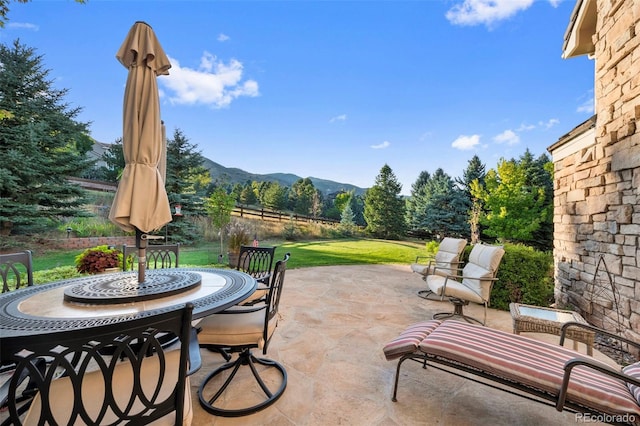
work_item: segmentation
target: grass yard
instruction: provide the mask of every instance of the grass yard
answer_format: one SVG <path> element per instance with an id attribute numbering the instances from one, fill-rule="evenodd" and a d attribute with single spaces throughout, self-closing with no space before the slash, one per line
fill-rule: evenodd
<path id="1" fill-rule="evenodd" d="M 340 239 L 336 240 L 319 240 L 290 242 L 286 241 L 262 241 L 261 245 L 277 245 L 276 260 L 282 258 L 286 252 L 291 252 L 291 259 L 288 264 L 288 268 L 297 268 L 317 266 L 337 265 L 374 264 L 409 264 L 414 261 L 416 256 L 420 255 L 424 256 L 428 253 L 424 243 L 420 242 L 380 240 L 374 239 Z M 74 260 L 83 250 L 72 251 L 52 251 L 40 254 L 36 251 L 33 256 L 34 278 L 37 284 L 68 277 L 66 273 L 75 271 Z M 182 247 L 180 251 L 180 266 L 226 267 L 226 255 L 224 264 L 218 264 L 219 246 L 215 242 L 195 247 Z"/>

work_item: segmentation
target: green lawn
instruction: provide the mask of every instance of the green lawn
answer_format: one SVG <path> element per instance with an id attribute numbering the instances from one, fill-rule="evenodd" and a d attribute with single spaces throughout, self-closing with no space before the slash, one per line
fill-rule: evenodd
<path id="1" fill-rule="evenodd" d="M 276 259 L 282 258 L 286 252 L 292 253 L 288 268 L 295 268 L 330 265 L 372 264 L 408 264 L 415 260 L 416 255 L 423 255 L 427 253 L 424 243 L 403 241 L 394 241 L 370 239 L 334 240 L 291 242 L 262 242 L 263 245 L 277 245 Z M 182 247 L 180 253 L 180 266 L 207 266 L 216 267 L 223 266 L 217 263 L 219 249 L 216 243 L 195 247 Z M 34 271 L 43 271 L 62 266 L 73 266 L 75 257 L 83 250 L 50 252 L 42 254 L 34 253 Z"/>

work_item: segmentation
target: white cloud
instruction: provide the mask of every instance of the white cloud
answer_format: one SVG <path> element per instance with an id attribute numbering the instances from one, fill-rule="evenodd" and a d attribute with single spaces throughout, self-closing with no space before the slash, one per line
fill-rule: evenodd
<path id="1" fill-rule="evenodd" d="M 481 24 L 489 26 L 496 22 L 507 19 L 521 11 L 527 9 L 533 4 L 534 0 L 464 0 L 464 2 L 455 5 L 446 13 L 446 17 L 453 25 L 467 25 L 471 26 Z M 559 0 L 551 0 L 552 5 Z"/>
<path id="2" fill-rule="evenodd" d="M 594 100 L 592 96 L 590 99 L 588 99 L 578 106 L 577 111 L 579 113 L 584 113 L 593 114 L 594 112 Z"/>
<path id="3" fill-rule="evenodd" d="M 220 42 L 224 42 L 229 40 L 231 38 L 227 35 L 222 33 L 220 33 L 217 38 L 218 41 Z"/>
<path id="4" fill-rule="evenodd" d="M 385 141 L 381 143 L 376 145 L 371 145 L 370 147 L 373 149 L 384 149 L 390 146 L 390 142 L 389 141 Z"/>
<path id="5" fill-rule="evenodd" d="M 552 118 L 545 122 L 541 121 L 537 124 L 539 124 L 539 126 L 546 128 L 544 129 L 549 129 L 554 126 L 558 124 L 559 124 L 559 120 L 555 118 Z"/>
<path id="6" fill-rule="evenodd" d="M 157 80 L 166 87 L 170 93 L 167 94 L 170 102 L 176 104 L 194 105 L 201 104 L 219 108 L 227 107 L 235 99 L 242 96 L 254 97 L 259 96 L 259 90 L 258 83 L 253 80 L 242 81 L 243 67 L 242 63 L 232 58 L 228 63 L 218 61 L 216 57 L 208 52 L 204 52 L 198 70 L 185 67 L 181 67 L 179 61 L 173 58 L 169 58 L 172 65 L 169 76 Z"/>
<path id="7" fill-rule="evenodd" d="M 536 127 L 535 125 L 531 125 L 523 123 L 516 129 L 516 132 L 530 131 L 535 129 Z"/>
<path id="8" fill-rule="evenodd" d="M 345 121 L 347 120 L 347 116 L 346 114 L 342 114 L 331 118 L 329 121 L 331 123 L 339 121 Z"/>
<path id="9" fill-rule="evenodd" d="M 475 134 L 470 136 L 462 135 L 457 138 L 451 145 L 454 148 L 461 150 L 470 150 L 476 147 L 480 142 L 480 135 Z"/>
<path id="10" fill-rule="evenodd" d="M 493 138 L 493 140 L 500 144 L 505 143 L 508 145 L 514 145 L 520 143 L 520 138 L 513 130 L 507 129 Z"/>
<path id="11" fill-rule="evenodd" d="M 39 26 L 34 24 L 28 23 L 11 22 L 6 25 L 6 28 L 11 29 L 24 29 L 36 31 L 39 31 Z"/>

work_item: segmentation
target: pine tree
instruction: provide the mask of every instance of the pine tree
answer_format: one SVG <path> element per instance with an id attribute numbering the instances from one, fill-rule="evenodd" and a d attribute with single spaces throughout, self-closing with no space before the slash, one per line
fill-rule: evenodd
<path id="1" fill-rule="evenodd" d="M 114 143 L 109 146 L 103 154 L 101 159 L 107 165 L 100 167 L 99 174 L 100 178 L 108 182 L 118 183 L 124 169 L 125 165 L 124 155 L 122 143 L 122 138 L 118 138 Z"/>
<path id="2" fill-rule="evenodd" d="M 406 229 L 405 218 L 405 202 L 400 196 L 402 186 L 398 181 L 391 168 L 385 163 L 376 179 L 375 183 L 367 192 L 365 197 L 364 216 L 367 223 L 367 231 L 377 237 L 388 239 L 398 239 L 404 234 Z"/>
<path id="3" fill-rule="evenodd" d="M 86 157 L 88 124 L 75 121 L 81 108 L 71 108 L 63 101 L 69 90 L 54 89 L 52 80 L 48 79 L 50 71 L 44 68 L 42 56 L 36 55 L 35 51 L 16 40 L 12 46 L 0 45 L 0 111 L 5 111 L 0 122 L 0 156 L 3 160 L 0 166 L 0 235 L 35 232 L 40 228 L 64 217 L 89 215 L 82 207 L 85 203 L 85 191 L 67 181 L 67 176 L 81 176 L 92 164 Z"/>
<path id="4" fill-rule="evenodd" d="M 352 209 L 350 203 L 347 203 L 344 208 L 341 214 L 341 218 L 339 226 L 339 230 L 346 236 L 352 236 L 355 232 L 356 226 L 354 220 L 354 214 Z"/>
<path id="5" fill-rule="evenodd" d="M 469 236 L 468 211 L 470 206 L 464 193 L 461 189 L 457 188 L 453 179 L 440 168 L 432 175 L 423 172 L 413 187 L 411 203 L 412 211 L 411 224 L 414 230 L 418 230 L 433 237 L 456 236 Z"/>
<path id="6" fill-rule="evenodd" d="M 180 129 L 175 129 L 172 139 L 167 139 L 167 154 L 166 177 L 165 185 L 169 201 L 174 208 L 178 203 L 182 208 L 182 217 L 174 217 L 174 220 L 167 225 L 169 234 L 174 242 L 188 243 L 193 242 L 198 233 L 198 229 L 189 217 L 205 215 L 205 210 L 203 204 L 203 199 L 206 189 L 209 185 L 211 180 L 210 172 L 203 166 L 204 159 L 196 145 L 190 143 L 188 139 Z"/>

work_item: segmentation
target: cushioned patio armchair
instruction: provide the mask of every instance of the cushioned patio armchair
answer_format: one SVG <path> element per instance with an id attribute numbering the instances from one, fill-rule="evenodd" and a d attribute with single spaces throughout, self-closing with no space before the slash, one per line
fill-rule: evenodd
<path id="1" fill-rule="evenodd" d="M 412 271 L 420 275 L 424 281 L 428 275 L 436 274 L 442 276 L 457 275 L 462 263 L 460 259 L 463 251 L 467 244 L 467 240 L 445 237 L 439 245 L 438 250 L 434 256 L 417 256 L 414 263 L 410 266 Z M 418 291 L 418 295 L 426 299 L 433 299 L 433 293 L 429 288 Z M 442 300 L 442 295 L 437 299 Z"/>
<path id="2" fill-rule="evenodd" d="M 475 244 L 469 256 L 469 260 L 462 270 L 462 275 L 458 277 L 452 276 L 428 275 L 426 279 L 428 287 L 435 295 L 448 298 L 454 306 L 454 312 L 443 312 L 434 314 L 433 319 L 459 318 L 485 325 L 491 290 L 496 279 L 497 272 L 505 250 L 499 246 L 491 246 L 480 244 Z M 484 305 L 484 321 L 465 315 L 462 308 L 470 302 Z"/>

